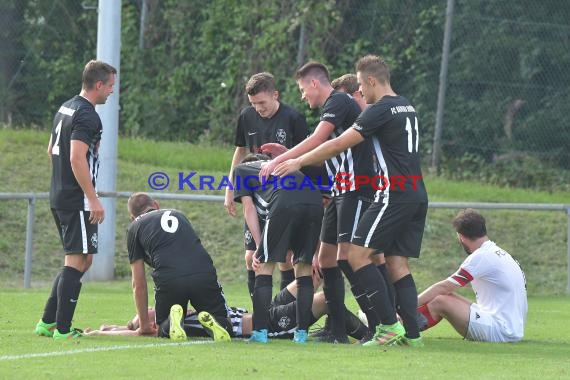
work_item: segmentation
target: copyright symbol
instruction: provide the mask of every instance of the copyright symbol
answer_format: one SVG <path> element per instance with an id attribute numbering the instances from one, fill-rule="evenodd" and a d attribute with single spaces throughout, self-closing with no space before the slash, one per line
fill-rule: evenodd
<path id="1" fill-rule="evenodd" d="M 154 172 L 149 175 L 148 180 L 148 184 L 151 189 L 156 190 L 163 190 L 167 188 L 169 186 L 170 180 L 166 173 L 162 172 Z"/>

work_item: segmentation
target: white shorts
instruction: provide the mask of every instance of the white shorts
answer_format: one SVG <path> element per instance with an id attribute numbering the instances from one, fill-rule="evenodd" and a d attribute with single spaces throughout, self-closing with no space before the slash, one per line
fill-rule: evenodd
<path id="1" fill-rule="evenodd" d="M 470 307 L 470 316 L 467 333 L 465 339 L 474 341 L 491 342 L 510 342 L 518 340 L 508 336 L 503 333 L 500 323 L 496 319 L 494 315 L 480 309 L 479 305 L 472 303 Z"/>

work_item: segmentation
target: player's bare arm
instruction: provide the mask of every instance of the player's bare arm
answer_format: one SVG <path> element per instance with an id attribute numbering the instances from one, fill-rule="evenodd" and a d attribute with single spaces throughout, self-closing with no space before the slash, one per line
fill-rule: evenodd
<path id="1" fill-rule="evenodd" d="M 452 293 L 457 290 L 460 286 L 451 282 L 446 279 L 432 285 L 422 292 L 418 297 L 418 305 L 420 306 L 430 302 L 436 297 L 440 295 L 447 295 Z"/>
<path id="2" fill-rule="evenodd" d="M 326 141 L 334 129 L 334 125 L 327 121 L 320 121 L 314 133 L 297 145 L 286 152 L 280 155 L 262 167 L 259 174 L 260 178 L 264 177 L 268 178 L 269 176 L 279 164 L 287 160 L 295 158 L 314 149 Z"/>
<path id="3" fill-rule="evenodd" d="M 84 193 L 88 201 L 90 210 L 90 216 L 89 221 L 93 224 L 102 223 L 104 219 L 104 209 L 97 195 L 93 186 L 88 162 L 87 162 L 86 158 L 89 146 L 80 140 L 71 140 L 70 155 L 70 159 L 72 170 L 77 181 Z"/>
<path id="4" fill-rule="evenodd" d="M 247 147 L 236 147 L 232 160 L 228 178 L 231 182 L 233 179 L 233 173 L 234 167 L 240 163 L 247 154 Z M 234 194 L 233 190 L 227 185 L 225 195 L 224 206 L 230 216 L 236 216 L 235 203 L 233 198 Z"/>
<path id="5" fill-rule="evenodd" d="M 244 217 L 257 247 L 261 242 L 261 230 L 259 224 L 259 218 L 252 198 L 248 196 L 242 196 L 241 200 L 243 208 Z"/>
<path id="6" fill-rule="evenodd" d="M 52 155 L 52 137 L 50 134 L 50 137 L 47 149 L 47 154 L 51 161 Z"/>
<path id="7" fill-rule="evenodd" d="M 133 295 L 135 304 L 139 318 L 139 328 L 136 330 L 139 335 L 156 335 L 156 328 L 153 328 L 148 316 L 148 292 L 147 283 L 145 275 L 144 262 L 141 258 L 131 263 L 132 281 Z"/>
<path id="8" fill-rule="evenodd" d="M 274 175 L 283 176 L 301 168 L 302 167 L 314 164 L 318 164 L 329 158 L 333 157 L 349 148 L 358 144 L 364 140 L 361 134 L 352 128 L 350 128 L 337 138 L 328 141 L 312 150 L 295 159 L 291 159 L 276 166 L 274 170 Z"/>

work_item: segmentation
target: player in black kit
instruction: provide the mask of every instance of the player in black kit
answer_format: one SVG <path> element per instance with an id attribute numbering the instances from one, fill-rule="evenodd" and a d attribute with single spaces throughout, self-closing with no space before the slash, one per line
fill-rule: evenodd
<path id="1" fill-rule="evenodd" d="M 297 329 L 293 340 L 298 343 L 306 343 L 314 291 L 311 265 L 318 242 L 318 234 L 321 227 L 323 209 L 321 193 L 313 185 L 310 179 L 299 172 L 292 173 L 291 177 L 280 179 L 275 177 L 269 178 L 265 181 L 259 179 L 259 173 L 264 157 L 254 155 L 248 157 L 234 169 L 235 200 L 242 203 L 246 221 L 251 231 L 257 247 L 253 262 L 256 273 L 253 297 L 254 319 L 254 331 L 249 341 L 267 343 L 268 325 L 268 313 L 272 292 L 272 275 L 275 263 L 285 261 L 288 248 L 292 250 L 297 286 Z M 259 225 L 259 219 L 264 220 L 263 229 Z"/>
<path id="2" fill-rule="evenodd" d="M 308 127 L 304 116 L 288 105 L 283 103 L 279 99 L 279 93 L 276 89 L 274 76 L 266 71 L 252 75 L 245 86 L 246 93 L 251 106 L 244 108 L 241 112 L 238 119 L 235 140 L 236 148 L 233 157 L 229 175 L 230 181 L 233 177 L 233 168 L 241 162 L 247 154 L 260 153 L 262 145 L 269 143 L 278 144 L 286 149 L 297 145 L 308 136 Z M 248 284 L 250 296 L 253 292 L 253 285 L 255 281 L 255 275 L 251 266 L 251 262 L 256 246 L 249 229 L 245 224 L 244 234 L 246 267 L 248 271 Z M 282 263 L 279 265 L 281 272 L 281 289 L 294 279 L 293 270 L 290 263 Z M 227 187 L 224 204 L 231 217 L 236 215 L 235 205 L 233 197 L 233 190 Z"/>
<path id="3" fill-rule="evenodd" d="M 354 281 L 361 284 L 380 321 L 373 339 L 363 344 L 367 346 L 383 346 L 401 342 L 414 346 L 423 345 L 416 320 L 417 294 L 416 286 L 408 266 L 408 257 L 419 257 L 427 210 L 428 199 L 422 176 L 419 151 L 419 129 L 416 111 L 407 99 L 395 93 L 391 88 L 389 67 L 380 57 L 370 55 L 362 58 L 356 64 L 357 76 L 361 91 L 369 105 L 358 118 L 350 129 L 337 138 L 298 158 L 284 163 L 275 170 L 276 175 L 283 175 L 306 165 L 318 163 L 364 141 L 371 141 L 374 148 L 375 176 L 371 178 L 361 178 L 361 182 L 371 182 L 375 188 L 374 202 L 364 213 L 352 237 L 348 256 L 350 265 L 354 273 Z M 386 283 L 371 260 L 371 255 L 384 252 L 389 274 L 394 285 L 396 306 L 404 325 L 397 321 L 396 311 L 387 296 Z"/>
<path id="4" fill-rule="evenodd" d="M 138 332 L 142 335 L 155 335 L 156 330 L 148 319 L 148 303 L 147 282 L 145 276 L 145 263 L 153 269 L 152 276 L 155 287 L 156 324 L 159 330 L 158 336 L 165 336 L 164 331 L 180 333 L 181 327 L 174 325 L 165 326 L 161 325 L 170 321 L 179 321 L 186 313 L 189 301 L 198 313 L 203 312 L 221 340 L 230 340 L 231 324 L 228 319 L 228 309 L 210 254 L 205 250 L 186 216 L 178 210 L 160 208 L 158 203 L 145 193 L 135 193 L 128 199 L 128 206 L 132 221 L 128 229 L 127 240 L 129 259 L 131 264 L 133 291 L 137 312 L 140 317 L 140 325 Z M 184 339 L 187 337 L 177 335 L 175 339 Z"/>
<path id="5" fill-rule="evenodd" d="M 332 190 L 332 201 L 325 211 L 323 222 L 318 260 L 324 279 L 323 289 L 330 309 L 331 328 L 333 335 L 329 341 L 336 343 L 349 343 L 344 326 L 344 303 L 345 291 L 342 272 L 350 279 L 352 272 L 348 263 L 348 247 L 356 226 L 361 216 L 371 202 L 375 191 L 370 184 L 362 184 L 357 193 L 356 186 L 346 186 L 339 180 L 345 177 L 352 178 L 356 176 L 372 177 L 375 173 L 373 164 L 371 143 L 367 141 L 339 152 L 325 161 L 328 174 L 333 179 Z M 319 62 L 309 62 L 301 67 L 296 74 L 296 79 L 303 100 L 306 100 L 310 108 L 322 107 L 320 121 L 312 135 L 300 144 L 274 159 L 262 169 L 261 174 L 267 176 L 281 163 L 288 159 L 295 158 L 318 147 L 326 141 L 335 138 L 351 127 L 362 110 L 350 95 L 334 90 L 330 82 L 328 68 Z M 363 311 L 368 312 L 369 307 L 365 305 L 365 297 L 358 297 Z M 362 293 L 357 286 L 351 290 L 358 294 Z M 375 318 L 371 314 L 368 320 L 374 323 Z"/>
<path id="6" fill-rule="evenodd" d="M 93 259 L 92 255 L 97 253 L 98 237 L 98 224 L 104 221 L 104 209 L 96 194 L 96 181 L 99 165 L 99 146 L 103 127 L 98 114 L 95 110 L 95 105 L 104 104 L 112 92 L 117 72 L 115 68 L 104 62 L 92 60 L 86 64 L 83 73 L 81 93 L 61 105 L 54 119 L 47 151 L 52 163 L 52 174 L 50 194 L 50 206 L 58 230 L 65 254 L 63 269 L 56 277 L 42 317 L 36 326 L 35 333 L 41 336 L 52 337 L 57 340 L 77 338 L 81 336 L 81 330 L 70 327 L 81 289 L 81 278 L 91 265 Z"/>

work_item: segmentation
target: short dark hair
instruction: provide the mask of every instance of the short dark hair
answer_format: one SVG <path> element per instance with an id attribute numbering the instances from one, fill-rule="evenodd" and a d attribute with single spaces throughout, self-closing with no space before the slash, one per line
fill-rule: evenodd
<path id="1" fill-rule="evenodd" d="M 487 235 L 486 225 L 485 218 L 474 209 L 467 208 L 459 212 L 456 216 L 453 221 L 453 225 L 456 231 L 471 240 L 475 240 L 479 238 Z"/>
<path id="2" fill-rule="evenodd" d="M 131 215 L 135 218 L 143 214 L 151 208 L 153 208 L 153 204 L 154 200 L 146 193 L 142 192 L 136 192 L 131 195 L 128 200 L 128 209 Z"/>
<path id="3" fill-rule="evenodd" d="M 99 60 L 90 60 L 85 66 L 82 76 L 82 85 L 84 89 L 89 90 L 93 89 L 95 85 L 98 81 L 102 81 L 103 83 L 107 83 L 111 75 L 117 74 L 117 70 L 112 66 L 106 63 Z"/>
<path id="4" fill-rule="evenodd" d="M 247 94 L 252 96 L 256 95 L 261 92 L 272 92 L 276 90 L 275 80 L 273 75 L 268 72 L 263 72 L 252 75 L 246 84 L 245 90 Z"/>
<path id="5" fill-rule="evenodd" d="M 390 83 L 390 70 L 387 63 L 379 56 L 371 55 L 366 55 L 358 60 L 355 66 L 356 72 L 360 72 L 366 76 L 371 76 L 379 80 L 379 82 L 383 84 Z"/>
<path id="6" fill-rule="evenodd" d="M 335 79 L 331 82 L 331 86 L 336 90 L 344 89 L 348 94 L 353 94 L 359 90 L 359 86 L 356 75 L 349 73 L 350 74 L 345 74 L 340 77 Z"/>
<path id="7" fill-rule="evenodd" d="M 267 155 L 262 153 L 251 153 L 246 156 L 245 156 L 241 162 L 241 163 L 245 163 L 259 161 L 267 161 L 272 159 Z"/>
<path id="8" fill-rule="evenodd" d="M 302 79 L 306 77 L 310 77 L 314 78 L 318 80 L 322 83 L 326 83 L 330 82 L 329 72 L 327 68 L 324 64 L 314 61 L 310 61 L 297 70 L 295 77 L 296 80 Z"/>

